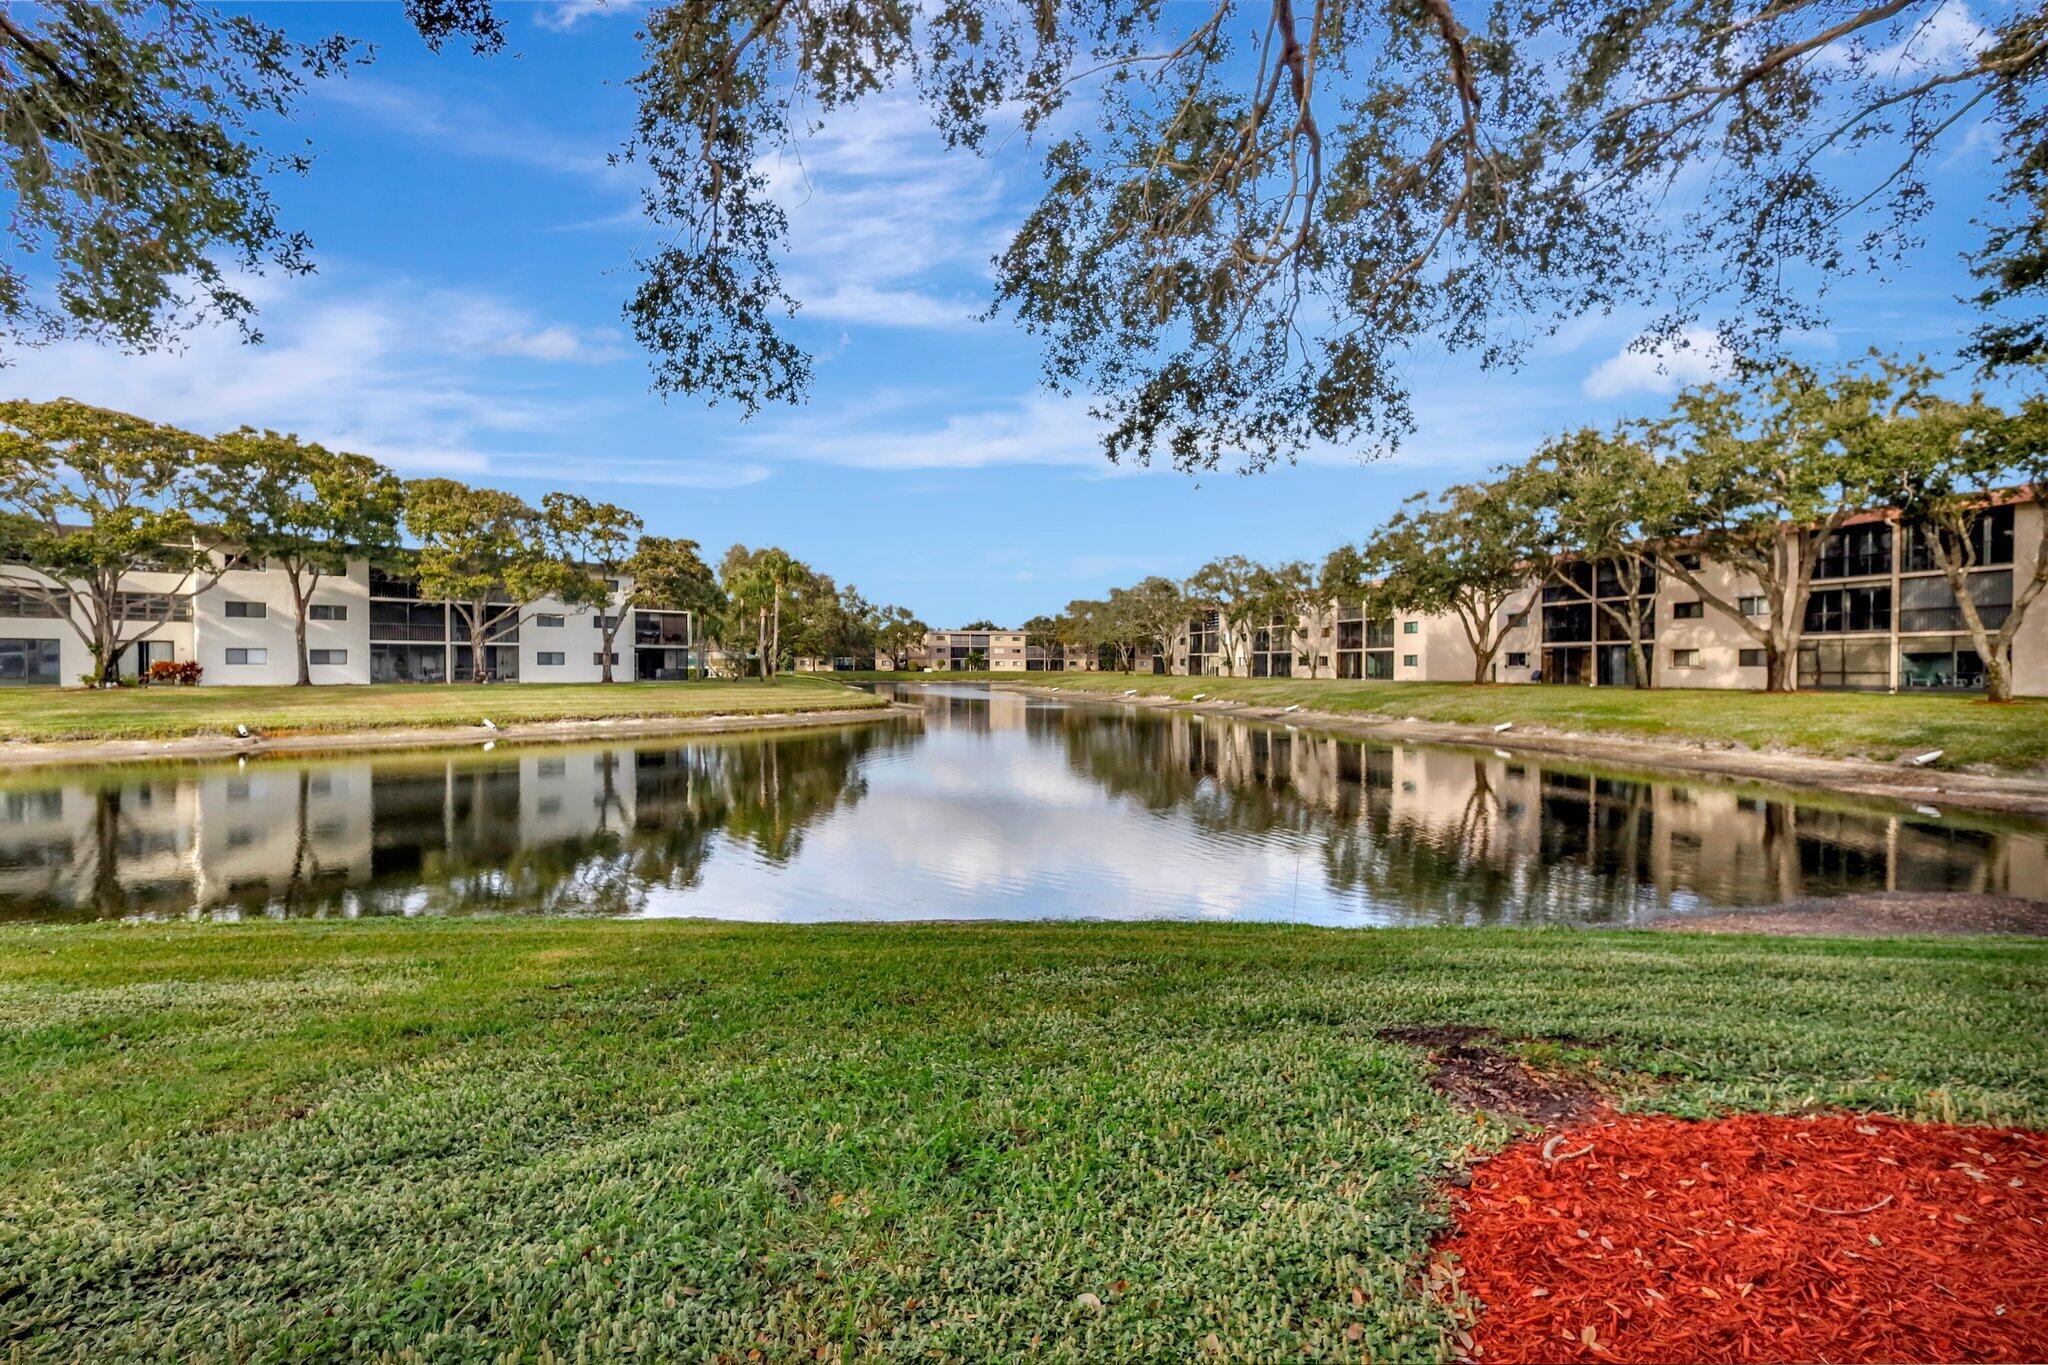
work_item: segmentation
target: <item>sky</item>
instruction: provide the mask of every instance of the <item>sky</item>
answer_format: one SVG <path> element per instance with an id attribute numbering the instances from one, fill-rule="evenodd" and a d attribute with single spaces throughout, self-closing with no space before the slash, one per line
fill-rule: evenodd
<path id="1" fill-rule="evenodd" d="M 563 488 L 632 507 L 653 533 L 696 538 L 714 561 L 730 543 L 777 544 L 874 600 L 902 604 L 938 627 L 984 618 L 1008 625 L 1154 573 L 1181 578 L 1218 554 L 1317 559 L 1339 543 L 1359 540 L 1406 495 L 1484 473 L 1565 428 L 1661 410 L 1676 385 L 1710 376 L 1716 358 L 1705 348 L 1659 359 L 1628 349 L 1643 319 L 1597 316 L 1570 321 L 1512 372 L 1483 372 L 1469 356 L 1415 355 L 1406 362 L 1418 427 L 1393 454 L 1332 451 L 1255 476 L 1115 468 L 1102 456 L 1086 398 L 1039 388 L 1037 344 L 1007 320 L 984 321 L 993 255 L 1038 197 L 1040 148 L 1013 130 L 987 158 L 945 151 L 915 103 L 882 99 L 838 120 L 771 171 L 793 221 L 785 279 L 805 306 L 790 332 L 816 359 L 809 401 L 744 419 L 732 407 L 652 394 L 649 367 L 620 312 L 633 287 L 632 254 L 656 240 L 638 212 L 633 175 L 606 162 L 632 125 L 637 6 L 629 0 L 543 0 L 503 5 L 511 34 L 503 54 L 428 53 L 391 3 L 264 5 L 259 14 L 304 39 L 339 30 L 377 43 L 373 65 L 310 91 L 288 132 L 313 150 L 311 172 L 275 184 L 285 221 L 313 236 L 316 275 L 251 279 L 263 343 L 247 346 L 229 329 L 195 333 L 181 353 L 138 356 L 71 342 L 21 356 L 6 381 L 22 397 L 68 396 L 209 432 L 256 424 L 378 457 L 408 476 L 446 474 L 537 498 Z M 1965 210 L 1936 215 L 1924 246 L 1887 280 L 1854 280 L 1834 293 L 1829 327 L 1800 339 L 1811 359 L 1852 358 L 1874 345 L 1946 361 L 1972 325 L 1962 253 L 1977 240 Z M 1992 148 L 1983 130 L 1958 128 L 1938 173 L 1965 209 L 1979 206 Z M 1968 11 L 1951 0 L 1952 27 L 1968 32 Z"/>

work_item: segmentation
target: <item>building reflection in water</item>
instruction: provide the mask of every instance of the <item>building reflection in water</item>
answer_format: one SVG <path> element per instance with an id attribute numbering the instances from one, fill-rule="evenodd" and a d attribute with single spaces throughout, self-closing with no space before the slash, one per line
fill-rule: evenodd
<path id="1" fill-rule="evenodd" d="M 1693 905 L 1739 906 L 1873 890 L 2001 892 L 2048 900 L 2048 838 L 2038 826 L 2001 827 L 1919 818 L 1881 807 L 1816 805 L 1794 793 L 1613 772 L 1491 751 L 1367 743 L 1325 734 L 1178 712 L 1129 728 L 1094 725 L 1085 712 L 1051 712 L 1043 723 L 1062 726 L 1076 771 L 1155 810 L 1181 809 L 1217 839 L 1267 841 L 1282 833 L 1315 847 L 1327 886 L 1374 904 L 1404 906 L 1410 923 L 1625 923 Z"/>
<path id="2" fill-rule="evenodd" d="M 138 777 L 114 770 L 94 778 L 0 791 L 0 915 L 93 918 L 178 914 L 318 916 L 502 913 L 629 915 L 642 911 L 650 894 L 695 885 L 716 840 L 745 848 L 770 867 L 798 857 L 808 825 L 860 800 L 862 756 L 915 736 L 898 725 L 691 744 L 448 752 L 169 770 Z"/>
<path id="3" fill-rule="evenodd" d="M 0 791 L 0 914 L 8 917 L 704 914 L 755 918 L 1191 916 L 1293 918 L 1332 923 L 1631 923 L 1678 908 L 1758 904 L 1866 889 L 1975 890 L 2048 898 L 2048 839 L 2036 824 L 1934 819 L 1877 807 L 1465 750 L 1376 744 L 1214 716 L 1052 703 L 954 686 L 916 692 L 926 722 L 699 741 L 426 753 L 12 777 Z"/>

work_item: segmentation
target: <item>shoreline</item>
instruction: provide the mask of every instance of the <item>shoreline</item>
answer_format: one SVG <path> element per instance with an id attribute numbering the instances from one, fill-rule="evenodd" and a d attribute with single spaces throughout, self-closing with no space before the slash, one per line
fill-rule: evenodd
<path id="1" fill-rule="evenodd" d="M 1990 775 L 1920 769 L 1865 760 L 1830 758 L 1792 752 L 1715 748 L 1698 743 L 1555 731 L 1537 727 L 1498 732 L 1487 726 L 1246 705 L 1224 700 L 1196 702 L 1161 696 L 1128 697 L 1003 681 L 988 683 L 991 688 L 1069 702 L 1093 702 L 1220 715 L 1268 723 L 1300 725 L 1355 737 L 1506 750 L 1586 761 L 1757 781 L 1916 806 L 1922 805 L 2048 818 L 2048 780 L 2013 774 Z"/>
<path id="2" fill-rule="evenodd" d="M 923 716 L 921 709 L 892 703 L 881 706 L 698 716 L 617 717 L 508 723 L 492 731 L 476 725 L 297 731 L 247 739 L 218 734 L 187 735 L 166 739 L 27 741 L 0 743 L 0 770 L 41 766 L 88 766 L 162 760 L 199 759 L 361 750 L 456 747 L 505 742 L 537 744 L 830 727 L 853 723 Z"/>

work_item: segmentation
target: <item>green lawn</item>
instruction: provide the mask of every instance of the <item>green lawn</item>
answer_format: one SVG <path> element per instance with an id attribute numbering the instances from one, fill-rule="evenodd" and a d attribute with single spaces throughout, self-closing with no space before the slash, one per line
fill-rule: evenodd
<path id="1" fill-rule="evenodd" d="M 478 724 L 484 716 L 500 724 L 606 718 L 663 718 L 847 709 L 882 705 L 874 696 L 825 679 L 796 676 L 775 680 L 597 684 L 405 685 L 290 687 L 141 687 L 107 691 L 30 688 L 0 689 L 0 740 L 29 741 L 160 738 L 227 733 L 240 723 L 267 734 L 351 731 Z"/>
<path id="2" fill-rule="evenodd" d="M 1632 1103 L 1689 1113 L 1732 1107 L 1868 1106 L 1905 1115 L 2048 1123 L 2048 942 L 1776 941 L 1554 931 L 1333 931 L 1197 925 L 768 928 L 703 924 L 497 921 L 0 929 L 0 1347 L 14 1359 L 417 1357 L 448 1359 L 1047 1358 L 1440 1359 L 1449 1320 L 1418 1277 L 1444 1213 L 1432 1180 L 1505 1132 L 1448 1106 L 1425 1087 L 1418 1053 L 1377 1038 L 1388 1026 L 1449 1020 L 1578 1042 L 1532 1053 L 1606 1078 Z"/>
<path id="3" fill-rule="evenodd" d="M 1191 698 L 1195 693 L 1252 704 L 1455 723 L 1541 725 L 1552 729 L 1656 739 L 1733 740 L 1756 749 L 1779 748 L 1829 756 L 1886 760 L 1939 748 L 1946 752 L 1939 766 L 1988 765 L 2005 770 L 2048 766 L 2048 700 L 2030 699 L 1996 707 L 1972 696 L 1934 694 L 1896 695 L 1830 692 L 1777 695 L 1744 691 L 1507 685 L 1479 687 L 1470 684 L 1164 677 L 1111 674 L 1012 674 L 880 675 L 922 680 L 971 678 L 1115 695 L 1135 686 L 1143 695 Z"/>

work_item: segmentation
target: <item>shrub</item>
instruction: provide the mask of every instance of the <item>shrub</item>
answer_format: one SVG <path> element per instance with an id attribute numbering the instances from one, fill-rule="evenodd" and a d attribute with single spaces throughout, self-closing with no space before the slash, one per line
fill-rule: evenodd
<path id="1" fill-rule="evenodd" d="M 202 666 L 193 660 L 172 661 L 159 660 L 151 664 L 148 675 L 148 681 L 156 684 L 195 685 L 199 682 L 203 672 Z"/>

